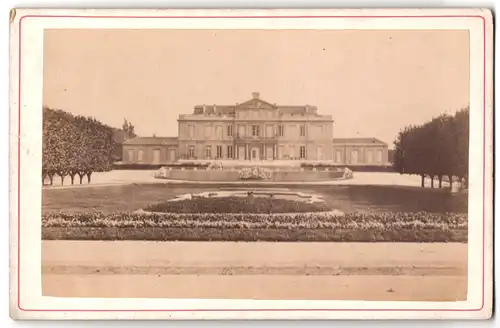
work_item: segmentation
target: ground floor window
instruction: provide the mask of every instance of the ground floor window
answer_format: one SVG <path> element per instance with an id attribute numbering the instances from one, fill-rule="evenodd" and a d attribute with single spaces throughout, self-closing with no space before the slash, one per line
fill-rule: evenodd
<path id="1" fill-rule="evenodd" d="M 306 147 L 304 146 L 300 146 L 300 159 L 305 159 L 306 157 Z"/>
<path id="2" fill-rule="evenodd" d="M 351 153 L 351 164 L 358 164 L 359 154 L 358 150 L 353 150 Z"/>
<path id="3" fill-rule="evenodd" d="M 144 158 L 144 152 L 143 150 L 139 150 L 138 153 L 138 162 L 143 162 Z"/>
<path id="4" fill-rule="evenodd" d="M 337 163 L 341 163 L 343 162 L 342 157 L 342 151 L 338 150 L 334 153 L 336 153 L 335 158 L 335 159 Z"/>
<path id="5" fill-rule="evenodd" d="M 218 145 L 216 149 L 216 155 L 217 159 L 221 159 L 223 156 L 222 150 L 222 146 L 220 145 Z"/>
<path id="6" fill-rule="evenodd" d="M 205 156 L 208 160 L 209 159 L 212 157 L 212 150 L 210 145 L 209 145 L 205 147 Z"/>
<path id="7" fill-rule="evenodd" d="M 227 146 L 227 157 L 230 159 L 234 158 L 233 157 L 233 147 L 234 146 L 231 145 Z"/>
<path id="8" fill-rule="evenodd" d="M 193 159 L 195 156 L 195 147 L 193 146 L 189 146 L 188 149 L 188 157 L 189 159 Z"/>
<path id="9" fill-rule="evenodd" d="M 132 162 L 133 160 L 134 162 L 134 150 L 128 150 L 128 161 Z"/>
<path id="10" fill-rule="evenodd" d="M 367 153 L 367 157 L 366 162 L 369 164 L 373 163 L 373 154 L 372 150 L 368 150 Z"/>

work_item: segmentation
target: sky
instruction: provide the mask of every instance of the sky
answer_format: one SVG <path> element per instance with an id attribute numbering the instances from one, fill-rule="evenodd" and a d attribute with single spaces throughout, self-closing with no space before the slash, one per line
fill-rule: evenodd
<path id="1" fill-rule="evenodd" d="M 331 114 L 334 120 L 334 138 L 374 137 L 386 142 L 391 146 L 398 133 L 405 125 L 422 123 L 444 113 L 453 113 L 469 104 L 469 36 L 467 30 L 308 30 L 110 30 L 83 29 L 79 30 L 44 30 L 44 78 L 43 105 L 64 110 L 79 115 L 92 116 L 111 126 L 121 127 L 124 119 L 130 120 L 139 136 L 177 136 L 177 115 L 192 113 L 194 105 L 231 105 L 244 102 L 252 97 L 252 92 L 260 92 L 261 99 L 280 105 L 315 105 L 320 114 Z"/>

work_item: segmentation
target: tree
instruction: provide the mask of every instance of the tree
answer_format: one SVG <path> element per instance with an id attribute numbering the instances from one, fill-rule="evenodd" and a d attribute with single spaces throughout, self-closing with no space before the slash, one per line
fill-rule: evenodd
<path id="1" fill-rule="evenodd" d="M 443 177 L 447 175 L 452 188 L 453 177 L 456 176 L 465 181 L 467 180 L 468 165 L 469 135 L 469 109 L 466 108 L 459 111 L 453 116 L 444 114 L 434 118 L 420 126 L 409 126 L 404 128 L 398 135 L 394 143 L 395 149 L 394 153 L 393 166 L 396 171 L 402 174 L 420 174 L 422 181 L 421 186 L 424 187 L 424 180 L 427 175 L 431 180 L 431 188 L 434 188 L 434 179 L 437 177 L 440 189 L 442 186 Z"/>
<path id="2" fill-rule="evenodd" d="M 460 181 L 464 181 L 464 185 L 467 186 L 468 182 L 469 156 L 469 106 L 460 110 L 454 115 L 452 127 L 455 140 L 453 151 L 453 157 L 452 174 L 458 177 Z"/>
<path id="3" fill-rule="evenodd" d="M 134 138 L 138 135 L 135 134 L 135 129 L 134 125 L 130 122 L 125 119 L 124 118 L 124 122 L 122 126 L 122 130 L 125 132 L 126 132 L 128 138 Z"/>
<path id="4" fill-rule="evenodd" d="M 69 175 L 73 185 L 75 176 L 79 175 L 81 184 L 85 175 L 90 184 L 92 172 L 110 170 L 112 166 L 115 147 L 113 137 L 114 129 L 92 118 L 80 116 L 74 116 L 61 110 L 55 110 L 44 107 L 43 138 L 42 180 L 48 176 L 52 185 L 53 176 L 57 174 L 61 177 L 61 183 L 64 184 L 64 178 Z"/>

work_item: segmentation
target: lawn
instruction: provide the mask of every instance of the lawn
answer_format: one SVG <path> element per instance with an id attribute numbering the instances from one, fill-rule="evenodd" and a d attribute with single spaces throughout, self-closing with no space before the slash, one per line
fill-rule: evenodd
<path id="1" fill-rule="evenodd" d="M 317 220 L 301 219 L 296 222 L 292 219 L 274 220 L 254 223 L 250 217 L 260 214 L 248 214 L 236 222 L 224 214 L 213 223 L 201 218 L 197 221 L 190 217 L 182 218 L 127 218 L 131 212 L 164 202 L 183 194 L 218 190 L 222 188 L 234 188 L 234 185 L 223 185 L 132 184 L 122 185 L 63 189 L 44 189 L 42 193 L 44 222 L 42 239 L 91 240 L 206 240 L 259 241 L 298 241 L 415 242 L 467 242 L 467 226 L 454 228 L 454 213 L 459 213 L 459 222 L 467 212 L 467 194 L 452 194 L 446 189 L 424 189 L 416 187 L 344 185 L 288 186 L 272 185 L 273 188 L 285 188 L 322 195 L 327 208 L 339 210 L 348 214 L 339 224 L 332 219 Z M 365 227 L 362 223 L 364 213 L 377 214 Z M 69 216 L 65 220 L 59 212 L 72 212 L 84 217 L 79 219 Z M 385 216 L 394 214 L 395 225 L 390 225 Z M 100 218 L 86 217 L 93 212 Z"/>
<path id="2" fill-rule="evenodd" d="M 346 212 L 417 212 L 421 211 L 439 213 L 449 212 L 458 213 L 467 213 L 467 194 L 452 194 L 446 189 L 434 189 L 413 187 L 393 186 L 334 185 L 302 186 L 298 185 L 294 186 L 288 185 L 284 186 L 272 185 L 273 189 L 279 187 L 321 194 L 329 207 Z M 156 204 L 186 193 L 198 193 L 204 191 L 215 191 L 221 188 L 234 188 L 234 185 L 202 185 L 196 184 L 188 185 L 154 184 L 131 184 L 124 185 L 61 189 L 43 189 L 42 194 L 42 209 L 44 214 L 58 212 L 79 212 L 96 211 L 109 213 L 118 211 L 125 212 L 130 212 Z"/>

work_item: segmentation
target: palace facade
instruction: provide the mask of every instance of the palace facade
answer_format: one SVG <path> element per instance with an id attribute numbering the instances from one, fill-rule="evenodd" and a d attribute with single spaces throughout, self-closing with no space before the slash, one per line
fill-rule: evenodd
<path id="1" fill-rule="evenodd" d="M 331 115 L 321 115 L 315 106 L 285 106 L 273 104 L 261 99 L 259 93 L 254 92 L 251 99 L 240 104 L 230 105 L 205 105 L 195 106 L 191 114 L 180 115 L 178 119 L 178 137 L 139 137 L 125 141 L 123 145 L 123 163 L 164 164 L 180 160 L 241 160 L 258 161 L 267 160 L 332 161 L 340 165 L 388 165 L 388 144 L 374 138 L 333 139 L 333 120 Z"/>

